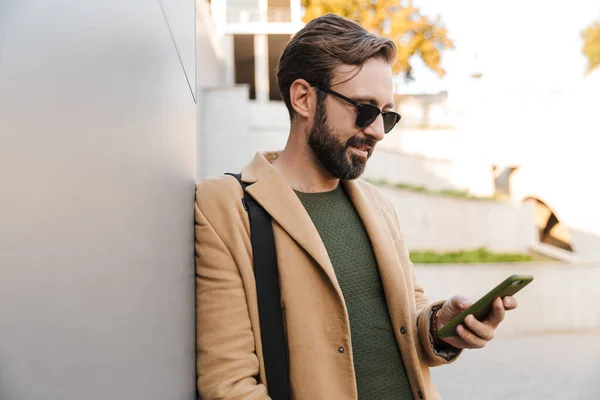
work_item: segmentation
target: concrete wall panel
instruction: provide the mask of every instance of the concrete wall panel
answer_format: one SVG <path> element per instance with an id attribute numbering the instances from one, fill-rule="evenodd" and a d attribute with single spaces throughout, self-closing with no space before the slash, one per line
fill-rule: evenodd
<path id="1" fill-rule="evenodd" d="M 195 172 L 195 105 L 158 2 L 105 0 L 100 2 L 23 0 L 2 1 L 0 40 L 0 280 L 0 398 L 6 400 L 125 399 L 195 399 L 193 212 Z M 171 7 L 191 8 L 186 1 L 171 1 Z M 190 24 L 186 19 L 171 24 Z"/>
<path id="2" fill-rule="evenodd" d="M 514 204 L 484 200 L 473 200 L 425 194 L 404 190 L 399 190 L 381 187 L 381 192 L 388 197 L 394 206 L 409 249 L 414 250 L 452 251 L 469 250 L 484 247 L 492 251 L 505 252 L 525 252 L 537 242 L 536 230 L 534 222 L 534 212 L 532 204 Z"/>

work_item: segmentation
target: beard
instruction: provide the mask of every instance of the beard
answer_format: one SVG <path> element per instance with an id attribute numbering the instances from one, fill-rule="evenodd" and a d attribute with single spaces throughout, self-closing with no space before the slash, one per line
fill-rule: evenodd
<path id="1" fill-rule="evenodd" d="M 315 119 L 310 131 L 308 143 L 311 148 L 319 160 L 328 172 L 337 179 L 346 180 L 351 180 L 356 179 L 364 172 L 367 160 L 372 154 L 376 141 L 370 137 L 362 138 L 355 136 L 352 137 L 345 142 L 341 142 L 333 131 L 328 125 L 326 113 L 326 103 L 324 101 L 317 103 Z M 358 147 L 365 146 L 369 146 L 368 155 L 366 159 L 350 152 L 349 149 L 351 146 Z"/>

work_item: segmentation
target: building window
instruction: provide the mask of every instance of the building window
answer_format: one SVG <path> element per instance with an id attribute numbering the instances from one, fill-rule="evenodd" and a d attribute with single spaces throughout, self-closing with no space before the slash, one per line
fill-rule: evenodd
<path id="1" fill-rule="evenodd" d="M 235 84 L 248 84 L 250 87 L 250 99 L 256 99 L 255 72 L 254 41 L 254 35 L 234 35 L 234 52 Z"/>

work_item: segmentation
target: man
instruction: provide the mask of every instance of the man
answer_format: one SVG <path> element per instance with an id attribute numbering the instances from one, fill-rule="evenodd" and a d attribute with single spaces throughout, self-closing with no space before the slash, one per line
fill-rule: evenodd
<path id="1" fill-rule="evenodd" d="M 470 304 L 465 297 L 456 296 L 448 301 L 429 304 L 416 279 L 393 206 L 372 186 L 358 179 L 376 145 L 401 117 L 393 111 L 393 85 L 391 67 L 397 54 L 393 41 L 368 33 L 358 24 L 332 14 L 312 21 L 291 40 L 282 54 L 278 69 L 278 84 L 292 121 L 286 149 L 276 154 L 258 154 L 242 171 L 242 181 L 249 183 L 247 192 L 272 216 L 289 361 L 290 387 L 294 399 L 436 399 L 440 397 L 431 381 L 429 368 L 452 362 L 464 348 L 480 348 L 493 338 L 494 330 L 503 319 L 505 310 L 517 307 L 514 298 L 497 299 L 487 320 L 477 321 L 471 315 L 457 330 L 459 336 L 440 340 L 435 332 Z M 205 180 L 197 186 L 196 210 L 198 390 L 202 399 L 268 399 L 267 392 L 248 216 L 240 200 L 244 195 L 238 181 L 230 175 Z"/>

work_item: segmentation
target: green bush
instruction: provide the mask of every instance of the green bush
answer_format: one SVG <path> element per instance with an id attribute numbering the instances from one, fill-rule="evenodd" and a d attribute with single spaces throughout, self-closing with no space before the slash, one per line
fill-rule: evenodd
<path id="1" fill-rule="evenodd" d="M 529 262 L 534 260 L 532 255 L 515 253 L 493 253 L 483 248 L 475 250 L 441 253 L 430 251 L 416 251 L 410 253 L 410 258 L 413 263 L 418 264 L 434 264 L 457 263 L 491 263 L 514 262 Z"/>
<path id="2" fill-rule="evenodd" d="M 433 195 L 458 198 L 462 199 L 477 200 L 500 201 L 506 201 L 506 196 L 500 193 L 495 193 L 490 196 L 480 196 L 471 194 L 468 190 L 450 189 L 430 189 L 424 186 L 405 183 L 391 183 L 383 179 L 376 180 L 365 178 L 366 181 L 375 185 L 384 186 L 396 189 L 410 190 L 410 191 Z"/>

